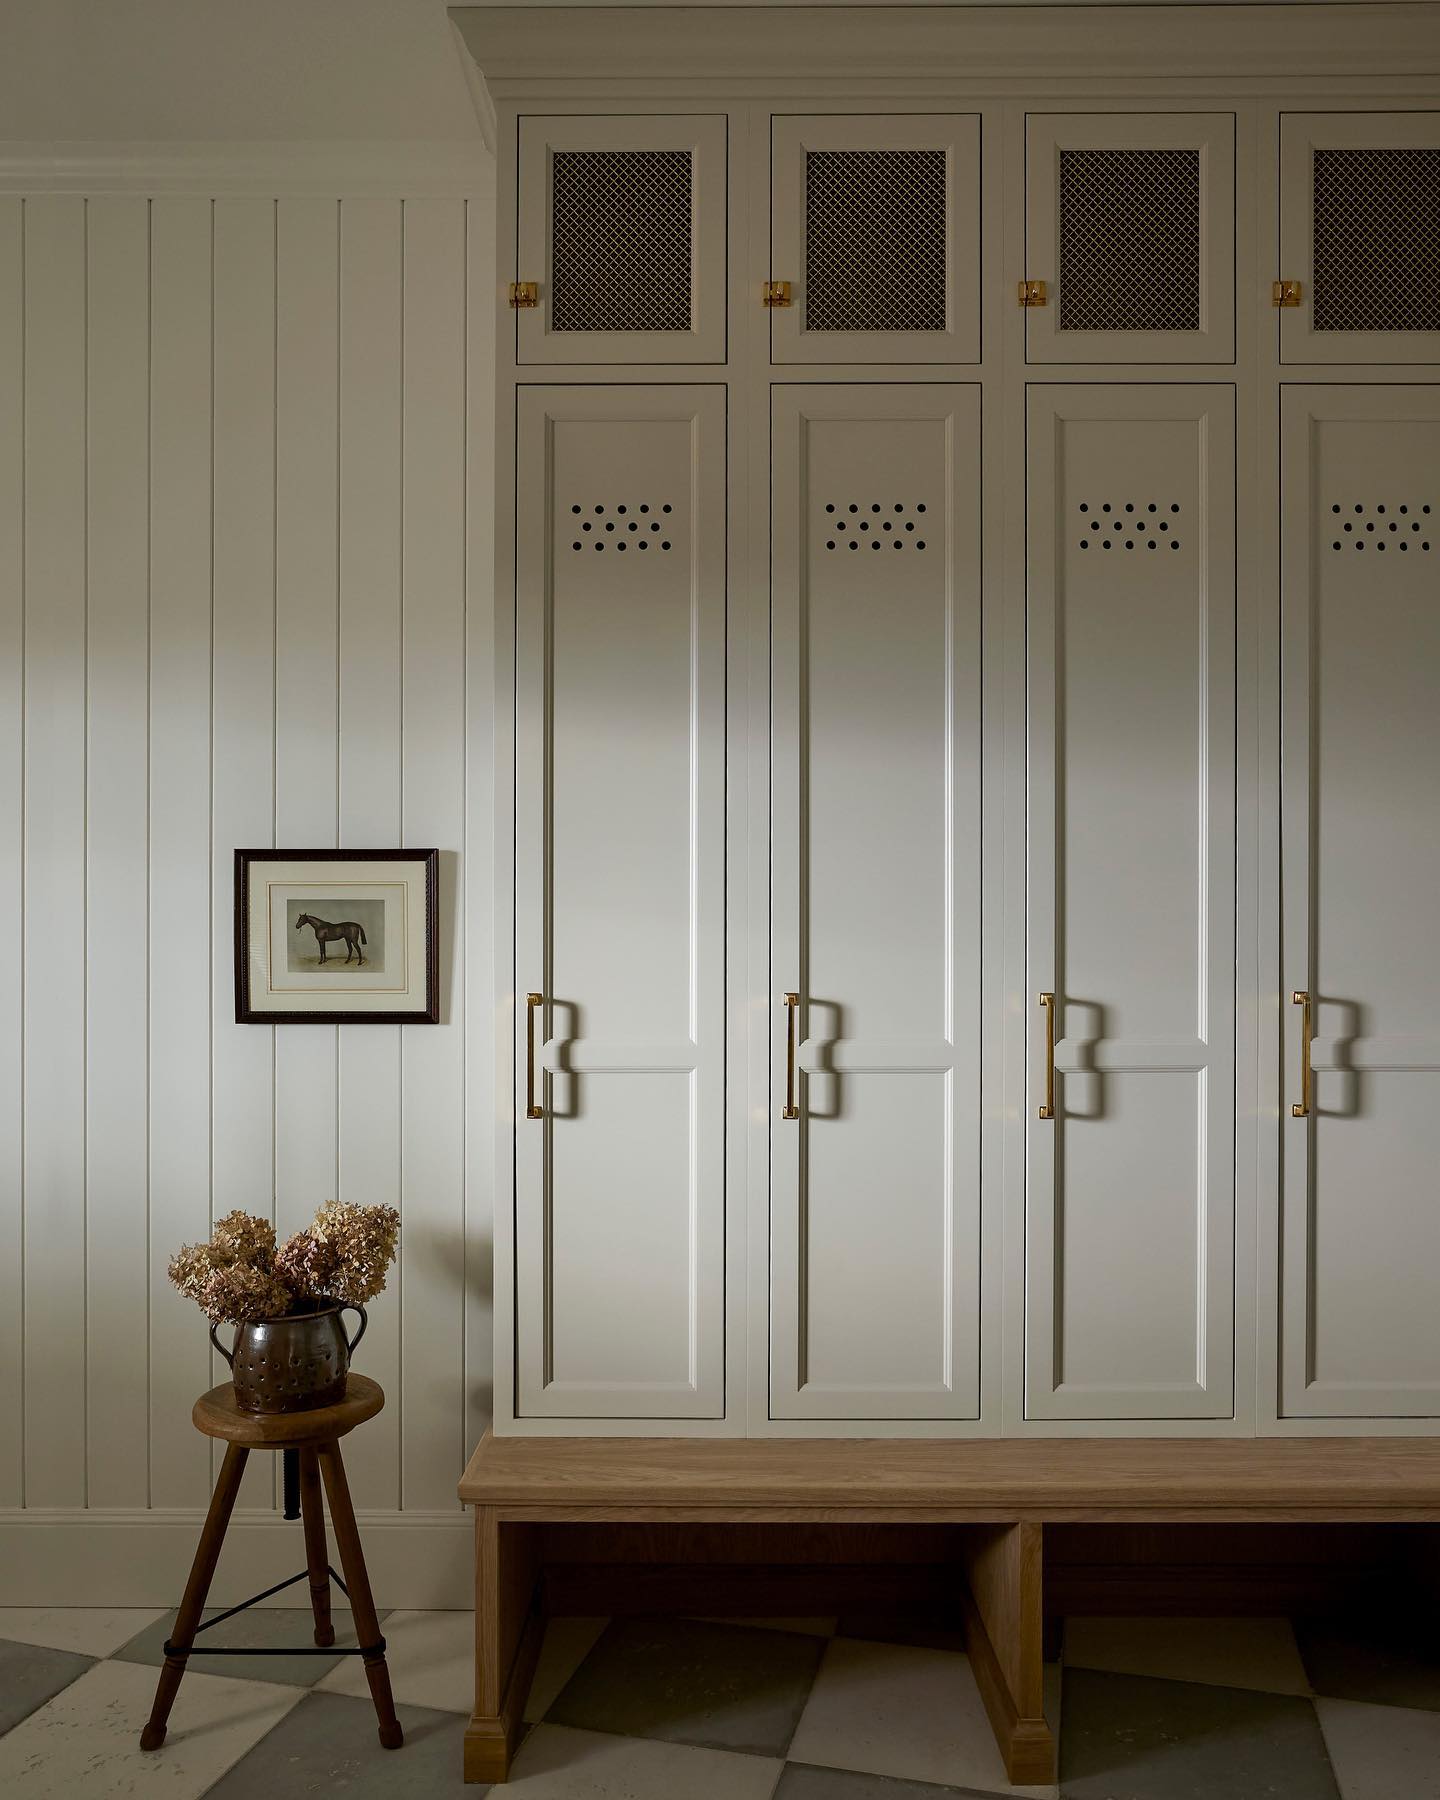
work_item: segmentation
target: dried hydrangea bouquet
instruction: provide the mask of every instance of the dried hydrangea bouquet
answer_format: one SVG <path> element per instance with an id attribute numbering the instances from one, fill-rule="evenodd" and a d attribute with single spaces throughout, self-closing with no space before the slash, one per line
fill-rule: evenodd
<path id="1" fill-rule="evenodd" d="M 167 1274 L 180 1292 L 195 1301 L 211 1321 L 210 1340 L 230 1364 L 237 1403 L 248 1410 L 269 1413 L 311 1410 L 333 1404 L 344 1396 L 350 1356 L 367 1326 L 366 1304 L 382 1291 L 395 1253 L 401 1218 L 395 1208 L 331 1201 L 321 1207 L 311 1225 L 278 1245 L 271 1223 L 237 1210 L 218 1220 L 209 1243 L 184 1246 L 171 1260 Z M 348 1308 L 360 1313 L 360 1327 L 348 1342 L 339 1314 Z M 216 1326 L 224 1321 L 236 1326 L 233 1350 L 227 1351 L 216 1336 Z"/>

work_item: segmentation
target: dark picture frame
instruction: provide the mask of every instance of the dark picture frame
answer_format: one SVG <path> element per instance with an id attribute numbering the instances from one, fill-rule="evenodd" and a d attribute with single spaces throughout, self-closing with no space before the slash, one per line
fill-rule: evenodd
<path id="1" fill-rule="evenodd" d="M 438 904 L 439 849 L 239 848 L 234 853 L 235 1018 L 238 1024 L 438 1024 L 440 1020 Z M 277 875 L 284 869 L 284 886 L 326 886 L 328 865 L 392 865 L 396 886 L 424 885 L 420 911 L 423 943 L 416 961 L 424 992 L 417 995 L 418 982 L 411 980 L 401 1006 L 385 1010 L 374 1005 L 378 994 L 389 990 L 366 987 L 362 973 L 364 933 L 348 931 L 349 920 L 332 927 L 329 921 L 301 915 L 319 952 L 319 966 L 333 969 L 343 982 L 312 1006 L 306 996 L 316 991 L 296 989 L 285 1005 L 264 1003 L 271 995 L 252 990 L 254 972 L 267 966 L 257 946 L 271 944 L 269 864 Z M 264 920 L 255 908 L 260 896 L 256 875 L 266 878 Z M 332 937 L 337 945 L 332 958 L 327 947 Z M 348 993 L 350 1005 L 337 1003 Z M 351 957 L 362 958 L 351 970 Z"/>

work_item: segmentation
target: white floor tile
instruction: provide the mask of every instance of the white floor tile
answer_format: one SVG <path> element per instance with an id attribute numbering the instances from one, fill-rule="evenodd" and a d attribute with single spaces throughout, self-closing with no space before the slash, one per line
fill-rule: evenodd
<path id="1" fill-rule="evenodd" d="M 0 1607 L 0 1638 L 101 1658 L 112 1654 L 162 1614 L 161 1608 Z"/>
<path id="2" fill-rule="evenodd" d="M 1323 1698 L 1315 1701 L 1324 1738 L 1343 1800 L 1440 1800 L 1440 1713 Z"/>
<path id="3" fill-rule="evenodd" d="M 966 1656 L 955 1653 L 837 1637 L 830 1644 L 788 1753 L 789 1760 L 1005 1794 L 1050 1797 L 1057 1791 L 1052 1787 L 1010 1787 Z"/>
<path id="4" fill-rule="evenodd" d="M 544 1641 L 523 1715 L 525 1722 L 534 1723 L 540 1720 L 593 1646 L 608 1622 L 604 1617 L 556 1617 L 547 1623 Z"/>
<path id="5" fill-rule="evenodd" d="M 1065 1623 L 1064 1662 L 1073 1667 L 1298 1695 L 1311 1692 L 1290 1622 L 1283 1618 L 1070 1618 Z"/>
<path id="6" fill-rule="evenodd" d="M 156 1753 L 141 1752 L 138 1741 L 155 1693 L 156 1669 L 138 1664 L 102 1661 L 0 1739 L 0 1790 L 11 1800 L 124 1800 L 131 1795 L 164 1800 L 196 1800 L 276 1724 L 303 1696 L 300 1688 L 186 1673 L 172 1712 L 166 1742 Z"/>
<path id="7" fill-rule="evenodd" d="M 394 1611 L 381 1622 L 392 1689 L 396 1702 L 471 1714 L 474 1703 L 474 1617 L 471 1611 Z M 315 1690 L 368 1698 L 369 1690 L 362 1659 L 349 1656 L 317 1683 Z"/>
<path id="8" fill-rule="evenodd" d="M 526 1739 L 513 1763 L 509 1784 L 494 1791 L 509 1800 L 681 1800 L 771 1800 L 783 1766 L 781 1760 L 540 1724 Z"/>

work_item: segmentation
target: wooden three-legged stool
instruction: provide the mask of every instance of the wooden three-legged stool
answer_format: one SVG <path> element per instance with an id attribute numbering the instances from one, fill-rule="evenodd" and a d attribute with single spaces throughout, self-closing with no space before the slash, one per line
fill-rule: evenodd
<path id="1" fill-rule="evenodd" d="M 381 1746 L 393 1750 L 403 1743 L 403 1732 L 395 1713 L 385 1653 L 337 1440 L 381 1410 L 385 1396 L 377 1383 L 352 1371 L 344 1398 L 334 1405 L 298 1413 L 269 1415 L 240 1410 L 230 1383 L 212 1389 L 195 1403 L 192 1418 L 197 1430 L 228 1445 L 162 1668 L 150 1717 L 141 1737 L 142 1750 L 157 1750 L 165 1740 L 168 1717 L 191 1654 L 258 1655 L 333 1654 L 362 1656 L 377 1716 Z M 201 1617 L 249 1453 L 256 1448 L 283 1452 L 285 1518 L 302 1518 L 307 1569 L 202 1624 Z M 225 1649 L 194 1646 L 196 1635 L 308 1577 L 313 1612 L 315 1647 Z M 335 1650 L 329 1590 L 331 1578 L 350 1601 L 359 1646 Z M 329 1568 L 320 1487 L 322 1476 L 345 1579 Z"/>

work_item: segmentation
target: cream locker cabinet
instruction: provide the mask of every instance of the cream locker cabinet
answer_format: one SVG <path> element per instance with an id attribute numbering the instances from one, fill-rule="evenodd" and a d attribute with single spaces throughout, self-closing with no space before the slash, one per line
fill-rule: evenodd
<path id="1" fill-rule="evenodd" d="M 1283 396 L 1284 969 L 1285 1035 L 1282 1405 L 1293 1418 L 1435 1418 L 1440 1412 L 1440 975 L 1435 940 L 1440 888 L 1440 388 L 1423 386 L 1288 387 Z"/>
<path id="2" fill-rule="evenodd" d="M 1032 387 L 1029 397 L 1029 1095 L 1026 1229 L 1027 1415 L 1037 1420 L 1225 1418 L 1232 1412 L 1234 1214 L 1235 604 L 1233 389 L 1225 385 Z"/>
<path id="3" fill-rule="evenodd" d="M 979 1376 L 980 592 L 980 397 L 976 386 L 777 386 L 773 391 L 773 525 L 772 970 L 776 978 L 771 1090 L 771 1406 L 775 1418 L 955 1420 L 977 1416 Z"/>
<path id="4" fill-rule="evenodd" d="M 1026 121 L 1026 279 L 1044 283 L 1044 303 L 1026 307 L 1026 344 L 1030 362 L 1233 362 L 1234 356 L 1235 207 L 1234 118 L 1232 114 L 1039 114 Z"/>
<path id="5" fill-rule="evenodd" d="M 776 116 L 772 121 L 771 273 L 789 290 L 771 294 L 771 355 L 774 362 L 975 362 L 980 356 L 980 122 L 977 115 Z"/>
<path id="6" fill-rule="evenodd" d="M 529 1416 L 703 1418 L 723 1412 L 725 680 L 725 392 L 721 386 L 527 387 L 518 396 L 516 679 L 516 1201 L 517 1410 Z"/>
<path id="7" fill-rule="evenodd" d="M 519 122 L 518 223 L 515 263 L 516 360 L 520 363 L 723 363 L 726 351 L 726 120 L 723 116 L 635 117 L 525 118 Z"/>
<path id="8" fill-rule="evenodd" d="M 1279 309 L 1281 352 L 1286 362 L 1335 363 L 1414 363 L 1440 360 L 1440 111 L 1291 115 L 1281 121 L 1279 279 L 1298 284 L 1297 303 Z"/>

